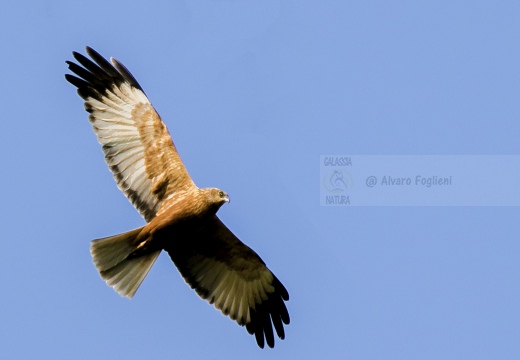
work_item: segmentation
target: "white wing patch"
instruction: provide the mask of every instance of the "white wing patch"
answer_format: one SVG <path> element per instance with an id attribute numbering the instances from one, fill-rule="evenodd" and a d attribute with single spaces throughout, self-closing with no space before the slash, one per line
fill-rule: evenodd
<path id="1" fill-rule="evenodd" d="M 151 191 L 153 181 L 147 172 L 144 158 L 145 148 L 135 120 L 131 117 L 135 106 L 128 105 L 116 108 L 100 107 L 99 102 L 93 98 L 87 98 L 86 102 L 91 112 L 89 119 L 91 123 L 105 154 L 105 159 L 116 180 L 118 186 L 140 212 L 147 221 L 151 220 L 157 212 L 160 203 Z M 136 101 L 138 97 L 132 99 L 126 97 L 126 101 Z"/>

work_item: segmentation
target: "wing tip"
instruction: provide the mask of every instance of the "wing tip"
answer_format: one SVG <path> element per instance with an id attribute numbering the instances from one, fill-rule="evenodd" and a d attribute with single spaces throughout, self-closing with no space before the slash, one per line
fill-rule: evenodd
<path id="1" fill-rule="evenodd" d="M 111 57 L 111 62 L 107 61 L 104 57 L 90 46 L 86 46 L 85 51 L 89 58 L 79 52 L 73 51 L 72 54 L 74 58 L 82 67 L 71 61 L 66 61 L 69 69 L 85 81 L 84 86 L 90 87 L 101 93 L 108 91 L 111 83 L 119 88 L 121 83 L 125 83 L 145 93 L 142 88 L 134 77 L 124 65 Z M 87 78 L 85 78 L 84 74 L 87 74 Z M 79 68 L 79 72 L 75 68 Z"/>

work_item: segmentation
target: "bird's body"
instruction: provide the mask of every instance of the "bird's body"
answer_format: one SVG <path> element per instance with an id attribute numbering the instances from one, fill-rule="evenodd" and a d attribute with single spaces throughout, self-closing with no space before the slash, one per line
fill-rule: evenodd
<path id="1" fill-rule="evenodd" d="M 218 209 L 227 200 L 227 195 L 225 199 L 213 201 L 210 193 L 209 189 L 197 189 L 196 191 L 190 192 L 185 194 L 181 192 L 180 197 L 171 199 L 162 206 L 157 214 L 143 229 L 143 238 L 146 235 L 153 236 L 155 232 L 167 228 L 171 231 L 180 231 L 184 227 L 194 228 L 203 226 L 207 219 L 216 214 Z M 179 205 L 180 199 L 182 199 L 182 205 Z"/>
<path id="2" fill-rule="evenodd" d="M 162 250 L 167 251 L 187 283 L 201 296 L 241 325 L 245 326 L 250 334 L 254 334 L 260 347 L 264 347 L 264 338 L 270 348 L 274 346 L 273 326 L 281 340 L 285 337 L 283 324 L 289 324 L 289 316 L 284 302 L 289 298 L 288 292 L 256 253 L 244 244 L 221 222 L 215 213 L 230 199 L 224 191 L 214 188 L 201 189 L 196 186 L 187 172 L 164 124 L 135 79 L 123 65 L 113 58 L 110 63 L 89 47 L 86 51 L 94 61 L 74 52 L 74 57 L 82 66 L 67 61 L 69 68 L 76 76 L 66 74 L 66 79 L 78 88 L 78 93 L 85 101 L 85 108 L 90 114 L 89 119 L 105 154 L 105 159 L 119 187 L 148 223 L 142 227 L 122 234 L 92 241 L 91 252 L 94 263 L 103 279 L 122 296 L 132 298 Z"/>
<path id="3" fill-rule="evenodd" d="M 165 203 L 154 218 L 144 226 L 135 240 L 136 250 L 134 254 L 144 254 L 145 251 L 150 251 L 162 249 L 177 238 L 180 242 L 185 236 L 186 231 L 189 236 L 193 229 L 199 229 L 203 228 L 210 218 L 214 216 L 222 204 L 229 200 L 215 201 L 211 201 L 212 196 L 209 190 L 218 191 L 217 189 L 197 189 L 197 191 L 186 193 L 182 193 L 177 197 Z M 179 199 L 186 203 L 189 206 L 176 206 Z"/>

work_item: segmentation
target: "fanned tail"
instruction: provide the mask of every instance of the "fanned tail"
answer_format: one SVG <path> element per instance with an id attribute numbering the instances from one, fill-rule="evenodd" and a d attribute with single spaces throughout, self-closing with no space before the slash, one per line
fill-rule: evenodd
<path id="1" fill-rule="evenodd" d="M 111 287 L 122 296 L 132 298 L 153 265 L 161 251 L 160 250 L 137 257 L 129 257 L 136 248 L 134 240 L 141 232 L 142 228 L 138 228 L 125 233 L 91 241 L 90 251 L 95 265 L 101 276 L 106 282 Z"/>

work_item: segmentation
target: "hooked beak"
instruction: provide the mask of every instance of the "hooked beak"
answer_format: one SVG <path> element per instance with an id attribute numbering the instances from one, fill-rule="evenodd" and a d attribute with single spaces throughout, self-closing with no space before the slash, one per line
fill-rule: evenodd
<path id="1" fill-rule="evenodd" d="M 230 199 L 228 195 L 227 194 L 222 198 L 225 202 L 229 203 L 230 201 Z"/>

